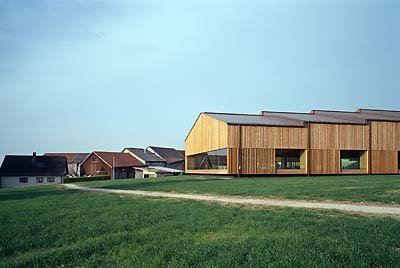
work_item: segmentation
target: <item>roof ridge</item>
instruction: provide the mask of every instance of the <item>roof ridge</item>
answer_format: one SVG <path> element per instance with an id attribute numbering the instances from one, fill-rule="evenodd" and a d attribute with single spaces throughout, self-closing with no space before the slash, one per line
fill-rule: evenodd
<path id="1" fill-rule="evenodd" d="M 396 110 L 380 109 L 374 109 L 362 108 L 358 108 L 356 112 L 369 111 L 384 112 L 395 112 L 400 113 L 400 110 Z"/>
<path id="2" fill-rule="evenodd" d="M 271 111 L 267 111 L 264 110 L 260 112 L 263 113 L 269 113 L 284 114 L 297 114 L 308 115 L 311 113 L 301 112 L 287 112 Z"/>
<path id="3" fill-rule="evenodd" d="M 232 113 L 216 112 L 201 112 L 204 114 L 213 114 L 228 115 L 237 115 L 252 116 L 261 116 L 263 115 L 257 114 L 253 114 L 237 113 Z"/>

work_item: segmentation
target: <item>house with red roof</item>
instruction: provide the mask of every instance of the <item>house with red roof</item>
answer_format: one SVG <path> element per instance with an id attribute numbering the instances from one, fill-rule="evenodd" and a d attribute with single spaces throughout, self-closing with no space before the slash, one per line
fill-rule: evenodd
<path id="1" fill-rule="evenodd" d="M 94 151 L 82 162 L 81 167 L 81 171 L 84 175 L 88 176 L 101 175 L 108 175 L 112 178 L 119 179 L 131 178 L 135 178 L 136 173 L 135 168 L 145 167 L 145 165 L 137 159 L 131 155 L 126 153 L 116 152 L 110 152 Z"/>

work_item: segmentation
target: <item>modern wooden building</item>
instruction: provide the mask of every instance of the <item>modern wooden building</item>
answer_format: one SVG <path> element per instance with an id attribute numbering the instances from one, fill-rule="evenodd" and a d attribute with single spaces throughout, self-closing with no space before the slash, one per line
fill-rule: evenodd
<path id="1" fill-rule="evenodd" d="M 259 115 L 217 113 L 201 113 L 189 133 L 185 141 L 186 158 L 185 167 L 186 173 L 203 174 L 253 175 L 262 174 L 400 174 L 400 111 L 359 109 L 355 112 L 328 111 L 316 110 L 309 113 L 301 113 L 263 112 Z"/>

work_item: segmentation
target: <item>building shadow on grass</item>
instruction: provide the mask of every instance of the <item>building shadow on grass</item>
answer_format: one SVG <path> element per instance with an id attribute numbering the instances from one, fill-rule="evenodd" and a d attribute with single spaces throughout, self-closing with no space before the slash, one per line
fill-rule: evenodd
<path id="1" fill-rule="evenodd" d="M 38 198 L 43 197 L 56 196 L 60 196 L 60 197 L 69 195 L 72 192 L 60 189 L 55 186 L 30 186 L 32 187 L 16 188 L 6 188 L 0 189 L 0 201 L 9 201 L 22 200 Z M 76 189 L 72 191 L 77 191 Z"/>

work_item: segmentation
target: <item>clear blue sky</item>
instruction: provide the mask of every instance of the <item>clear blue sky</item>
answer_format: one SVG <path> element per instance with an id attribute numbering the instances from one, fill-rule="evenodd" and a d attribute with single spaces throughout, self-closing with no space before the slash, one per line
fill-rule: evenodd
<path id="1" fill-rule="evenodd" d="M 354 110 L 358 108 L 400 109 L 400 1 L 370 0 L 201 0 L 197 1 L 181 0 L 158 1 L 154 0 L 123 1 L 115 0 L 94 1 L 86 0 L 0 0 L 0 160 L 7 154 L 23 154 L 51 152 L 87 152 L 95 150 L 119 151 L 128 146 L 143 147 L 149 145 L 184 147 L 184 139 L 199 113 L 205 111 L 244 113 L 258 113 L 262 110 L 291 111 L 307 112 L 314 109 Z"/>

